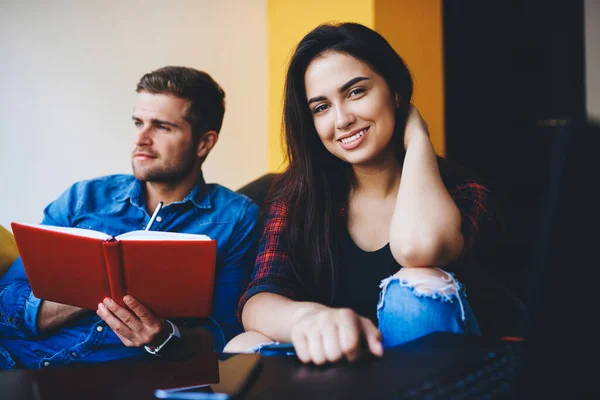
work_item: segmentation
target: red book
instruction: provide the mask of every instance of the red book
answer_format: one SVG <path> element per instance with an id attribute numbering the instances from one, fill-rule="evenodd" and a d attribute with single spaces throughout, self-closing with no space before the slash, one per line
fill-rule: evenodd
<path id="1" fill-rule="evenodd" d="M 211 314 L 216 260 L 216 241 L 204 235 L 154 231 L 133 231 L 114 237 L 94 230 L 19 223 L 12 222 L 12 228 L 20 255 L 34 295 L 39 298 L 94 310 L 105 297 L 110 297 L 124 307 L 123 296 L 127 294 L 133 296 L 159 317 L 206 317 Z"/>

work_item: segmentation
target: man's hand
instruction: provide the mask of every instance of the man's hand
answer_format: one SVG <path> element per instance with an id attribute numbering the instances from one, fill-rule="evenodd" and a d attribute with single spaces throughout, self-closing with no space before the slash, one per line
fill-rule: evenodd
<path id="1" fill-rule="evenodd" d="M 160 344 L 169 334 L 170 325 L 165 324 L 164 320 L 157 317 L 142 304 L 131 296 L 126 296 L 122 299 L 130 310 L 122 307 L 110 298 L 106 298 L 103 302 L 98 305 L 97 313 L 116 334 L 127 347 L 139 347 L 147 345 L 151 345 Z"/>

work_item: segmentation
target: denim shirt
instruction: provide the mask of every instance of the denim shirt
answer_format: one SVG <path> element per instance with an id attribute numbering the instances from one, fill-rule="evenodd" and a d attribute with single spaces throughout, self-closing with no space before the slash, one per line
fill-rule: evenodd
<path id="1" fill-rule="evenodd" d="M 257 225 L 259 208 L 248 198 L 216 184 L 206 184 L 202 178 L 184 200 L 163 206 L 150 230 L 205 234 L 217 241 L 217 260 L 212 314 L 209 318 L 173 321 L 180 326 L 200 326 L 209 330 L 213 337 L 215 351 L 221 350 L 229 339 L 243 331 L 235 311 L 237 301 L 246 286 L 255 260 L 258 238 Z M 41 300 L 33 296 L 20 257 L 0 280 L 0 368 L 28 367 L 33 368 L 74 363 L 91 363 L 143 356 L 147 352 L 142 348 L 127 348 L 110 328 L 92 311 L 87 314 L 47 333 L 39 332 L 36 323 Z M 76 183 L 45 208 L 42 224 L 93 229 L 115 236 L 129 231 L 144 229 L 150 218 L 146 209 L 141 183 L 131 175 L 113 175 Z"/>

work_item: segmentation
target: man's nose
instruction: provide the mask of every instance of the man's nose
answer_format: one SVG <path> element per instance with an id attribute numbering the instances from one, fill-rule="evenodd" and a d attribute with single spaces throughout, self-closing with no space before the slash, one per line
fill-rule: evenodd
<path id="1" fill-rule="evenodd" d="M 336 128 L 339 130 L 344 130 L 348 128 L 355 122 L 355 118 L 352 112 L 344 106 L 337 106 L 336 109 Z"/>
<path id="2" fill-rule="evenodd" d="M 136 133 L 135 140 L 135 144 L 138 146 L 147 146 L 152 144 L 152 138 L 151 133 L 149 127 L 141 127 Z"/>

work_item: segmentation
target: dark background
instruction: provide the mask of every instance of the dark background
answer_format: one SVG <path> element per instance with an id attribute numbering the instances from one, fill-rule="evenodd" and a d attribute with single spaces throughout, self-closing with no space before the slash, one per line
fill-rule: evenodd
<path id="1" fill-rule="evenodd" d="M 585 121 L 586 114 L 584 1 L 580 0 L 548 1 L 536 0 L 481 1 L 474 0 L 446 0 L 443 4 L 446 157 L 468 167 L 481 176 L 495 194 L 502 212 L 508 234 L 506 248 L 496 260 L 496 271 L 521 296 L 527 291 L 527 260 L 535 233 L 538 212 L 548 178 L 550 147 L 560 125 L 569 121 Z"/>

